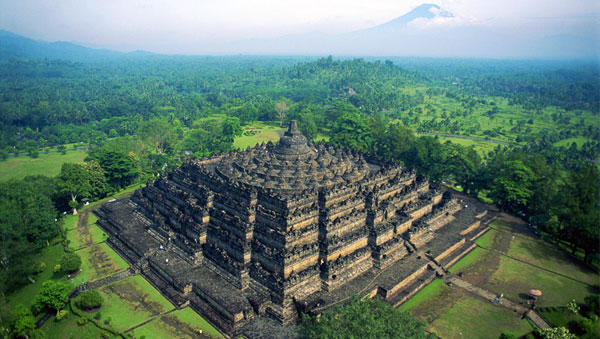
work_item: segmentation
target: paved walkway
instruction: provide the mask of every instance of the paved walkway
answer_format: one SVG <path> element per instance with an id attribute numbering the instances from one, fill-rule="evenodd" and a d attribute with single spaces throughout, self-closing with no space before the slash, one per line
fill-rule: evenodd
<path id="1" fill-rule="evenodd" d="M 545 329 L 552 327 L 547 323 L 534 311 L 509 300 L 505 298 L 501 298 L 499 304 L 499 306 L 518 312 L 519 314 L 523 314 L 537 325 L 540 329 Z M 458 287 L 491 301 L 498 297 L 495 293 L 488 291 L 452 275 L 448 275 L 445 281 L 452 283 L 452 287 Z"/>

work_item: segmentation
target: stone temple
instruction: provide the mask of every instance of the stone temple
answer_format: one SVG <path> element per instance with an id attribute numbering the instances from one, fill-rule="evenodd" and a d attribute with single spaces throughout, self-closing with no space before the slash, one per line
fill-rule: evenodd
<path id="1" fill-rule="evenodd" d="M 458 197 L 431 183 L 424 177 L 403 169 L 398 163 L 321 143 L 312 144 L 298 131 L 295 120 L 277 144 L 262 144 L 250 149 L 211 156 L 206 159 L 185 161 L 183 165 L 135 192 L 131 198 L 108 203 L 97 211 L 99 225 L 110 234 L 108 243 L 176 305 L 189 305 L 225 334 L 236 335 L 264 316 L 285 324 L 294 322 L 301 312 L 317 313 L 347 301 L 355 294 L 379 297 L 395 305 L 402 303 L 475 246 L 473 240 L 487 230 L 486 224 L 493 218 L 484 205 L 462 196 Z"/>

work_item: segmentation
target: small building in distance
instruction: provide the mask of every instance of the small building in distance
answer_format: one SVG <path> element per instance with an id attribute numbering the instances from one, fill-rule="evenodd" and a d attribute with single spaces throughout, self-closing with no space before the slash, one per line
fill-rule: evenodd
<path id="1" fill-rule="evenodd" d="M 108 243 L 177 305 L 188 304 L 226 334 L 242 333 L 257 317 L 269 317 L 283 324 L 295 321 L 301 312 L 318 312 L 349 300 L 355 294 L 378 296 L 395 305 L 402 303 L 475 246 L 473 240 L 486 230 L 486 225 L 492 217 L 484 205 L 473 201 L 466 204 L 420 175 L 405 170 L 397 163 L 322 143 L 312 144 L 299 132 L 295 120 L 277 144 L 263 144 L 247 150 L 214 155 L 206 159 L 189 161 L 136 192 L 131 198 L 108 203 L 97 210 L 98 224 L 110 234 Z"/>

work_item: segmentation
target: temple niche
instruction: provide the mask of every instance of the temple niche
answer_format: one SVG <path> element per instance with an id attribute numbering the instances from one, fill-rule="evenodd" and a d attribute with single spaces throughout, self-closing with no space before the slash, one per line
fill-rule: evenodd
<path id="1" fill-rule="evenodd" d="M 400 304 L 474 247 L 474 239 L 486 230 L 486 225 L 492 217 L 484 205 L 456 197 L 413 172 L 405 170 L 397 163 L 323 143 L 311 144 L 299 131 L 293 120 L 277 145 L 268 142 L 246 150 L 214 155 L 209 158 L 189 161 L 134 193 L 131 198 L 108 203 L 97 211 L 100 226 L 110 234 L 108 243 L 176 305 L 189 305 L 226 334 L 243 333 L 243 328 L 259 317 L 269 317 L 283 324 L 295 321 L 301 312 L 316 313 L 348 300 L 355 294 L 378 296 L 395 305 Z"/>

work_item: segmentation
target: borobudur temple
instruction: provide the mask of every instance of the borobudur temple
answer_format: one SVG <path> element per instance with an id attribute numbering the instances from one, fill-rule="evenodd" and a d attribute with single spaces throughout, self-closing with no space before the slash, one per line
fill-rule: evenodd
<path id="1" fill-rule="evenodd" d="M 486 231 L 486 226 L 493 217 L 485 205 L 464 196 L 457 196 L 428 181 L 425 177 L 403 169 L 398 163 L 322 143 L 310 144 L 297 128 L 295 121 L 291 121 L 288 129 L 277 144 L 267 143 L 244 150 L 188 161 L 135 192 L 130 198 L 107 203 L 97 210 L 98 223 L 109 235 L 108 243 L 126 259 L 135 271 L 142 274 L 177 306 L 189 305 L 226 334 L 231 334 L 260 317 L 268 317 L 285 324 L 295 321 L 302 312 L 318 312 L 347 301 L 355 294 L 377 296 L 397 306 L 474 247 L 473 240 Z"/>

